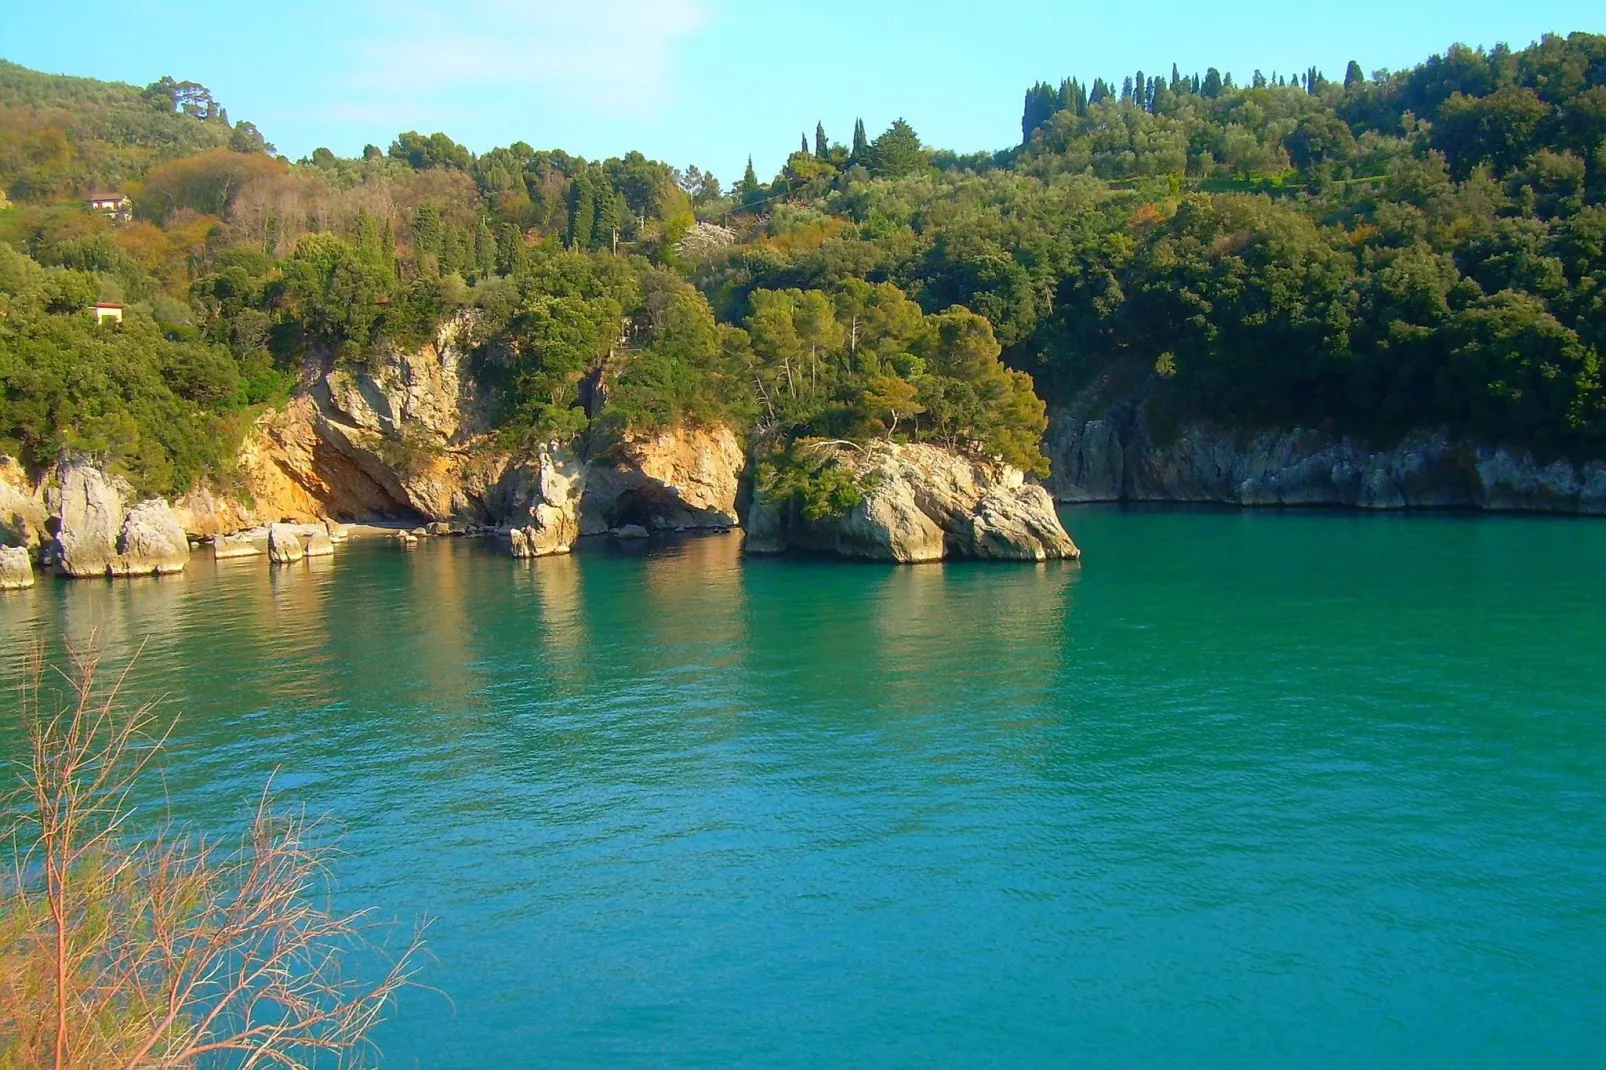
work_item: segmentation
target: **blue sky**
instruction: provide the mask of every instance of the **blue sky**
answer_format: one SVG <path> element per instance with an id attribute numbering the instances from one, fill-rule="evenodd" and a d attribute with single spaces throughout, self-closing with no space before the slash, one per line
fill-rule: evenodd
<path id="1" fill-rule="evenodd" d="M 1606 31 L 1606 4 L 1568 0 L 1425 2 L 1418 0 L 1352 0 L 1342 5 L 1263 0 L 1075 4 L 1060 0 L 811 0 L 452 0 L 288 0 L 256 4 L 78 0 L 66 9 L 37 0 L 8 0 L 0 26 L 0 56 L 35 68 L 146 84 L 165 74 L 206 83 L 235 119 L 251 119 L 283 152 L 299 158 L 321 144 L 350 156 L 372 141 L 384 148 L 401 129 L 442 130 L 477 151 L 518 140 L 599 158 L 636 148 L 677 165 L 699 164 L 728 182 L 738 178 L 749 152 L 767 177 L 820 118 L 834 139 L 847 141 L 855 117 L 864 117 L 872 136 L 899 115 L 907 118 L 930 144 L 967 151 L 1005 147 L 1017 139 L 1022 93 L 1035 80 L 1103 76 L 1217 66 L 1244 78 L 1255 68 L 1288 72 L 1314 64 L 1336 77 L 1352 57 L 1367 70 L 1405 67 L 1452 43 L 1525 45 L 1544 32 Z"/>

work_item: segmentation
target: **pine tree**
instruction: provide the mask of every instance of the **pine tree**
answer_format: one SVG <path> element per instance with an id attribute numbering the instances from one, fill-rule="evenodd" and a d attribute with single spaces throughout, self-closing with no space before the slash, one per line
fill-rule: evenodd
<path id="1" fill-rule="evenodd" d="M 867 150 L 867 165 L 873 174 L 880 176 L 899 177 L 913 173 L 926 165 L 926 155 L 916 131 L 904 119 L 898 118 Z"/>
<path id="2" fill-rule="evenodd" d="M 1207 70 L 1200 92 L 1203 97 L 1210 98 L 1219 97 L 1223 84 L 1220 73 L 1216 68 L 1212 67 Z"/>
<path id="3" fill-rule="evenodd" d="M 822 122 L 817 122 L 815 137 L 815 157 L 819 160 L 824 161 L 828 160 L 830 155 L 828 140 Z"/>

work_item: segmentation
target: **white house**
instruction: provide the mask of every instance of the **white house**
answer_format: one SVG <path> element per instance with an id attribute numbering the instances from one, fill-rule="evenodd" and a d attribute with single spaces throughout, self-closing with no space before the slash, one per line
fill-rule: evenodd
<path id="1" fill-rule="evenodd" d="M 119 222 L 126 221 L 131 217 L 132 201 L 122 192 L 96 193 L 90 196 L 88 203 L 91 210 L 100 212 Z"/>
<path id="2" fill-rule="evenodd" d="M 97 324 L 104 323 L 108 321 L 123 323 L 123 313 L 125 306 L 119 303 L 101 302 L 92 306 L 92 311 L 96 318 Z"/>

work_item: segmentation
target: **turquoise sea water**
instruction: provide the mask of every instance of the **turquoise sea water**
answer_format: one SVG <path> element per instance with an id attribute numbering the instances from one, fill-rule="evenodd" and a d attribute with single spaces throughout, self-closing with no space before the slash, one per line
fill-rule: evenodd
<path id="1" fill-rule="evenodd" d="M 1086 564 L 891 567 L 741 558 L 736 535 L 517 564 L 472 541 L 353 545 L 332 562 L 272 571 L 261 561 L 196 564 L 176 580 L 55 583 L 0 598 L 7 684 L 27 640 L 98 637 L 113 662 L 144 644 L 130 687 L 180 715 L 168 777 L 178 815 L 215 829 L 237 820 L 270 774 L 288 799 L 345 822 L 340 895 L 404 919 L 434 916 L 427 991 L 409 993 L 379 1038 L 389 1067 L 641 1066 L 1578 1067 L 1606 1062 L 1606 523 L 1579 520 L 1088 508 L 1065 513 Z"/>

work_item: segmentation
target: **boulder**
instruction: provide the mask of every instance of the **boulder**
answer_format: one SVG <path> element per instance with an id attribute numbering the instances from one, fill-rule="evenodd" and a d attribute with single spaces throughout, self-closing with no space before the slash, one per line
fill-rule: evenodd
<path id="1" fill-rule="evenodd" d="M 14 590 L 32 587 L 35 583 L 29 552 L 23 547 L 0 547 L 0 590 Z"/>
<path id="2" fill-rule="evenodd" d="M 867 560 L 916 563 L 963 557 L 1008 560 L 1076 559 L 1081 555 L 1056 515 L 1052 499 L 1043 488 L 1026 482 L 1022 471 L 1001 463 L 973 460 L 937 447 L 876 442 L 862 449 L 837 443 L 815 447 L 830 454 L 830 462 L 850 473 L 863 499 L 840 515 L 807 519 L 792 503 L 767 501 L 760 491 L 749 514 L 746 553 L 769 553 L 792 547 Z"/>
<path id="3" fill-rule="evenodd" d="M 213 538 L 212 545 L 212 552 L 215 560 L 227 560 L 258 556 L 263 552 L 261 547 L 249 539 L 224 537 Z"/>
<path id="4" fill-rule="evenodd" d="M 334 556 L 335 551 L 334 543 L 327 534 L 315 532 L 307 538 L 304 550 L 305 556 L 310 558 Z"/>
<path id="5" fill-rule="evenodd" d="M 268 552 L 271 563 L 288 564 L 303 560 L 305 556 L 305 549 L 299 537 L 289 525 L 275 524 L 269 529 Z"/>
<path id="6" fill-rule="evenodd" d="M 433 522 L 427 526 L 428 534 L 435 537 L 447 537 L 454 534 L 453 527 L 449 522 Z"/>
<path id="7" fill-rule="evenodd" d="M 150 499 L 125 510 L 123 502 L 132 492 L 126 483 L 87 465 L 73 465 L 64 469 L 52 494 L 56 526 L 54 557 L 62 573 L 71 577 L 156 575 L 180 572 L 187 566 L 190 547 L 184 530 L 166 500 Z"/>
<path id="8" fill-rule="evenodd" d="M 629 524 L 614 529 L 609 533 L 613 539 L 627 541 L 648 539 L 650 535 L 646 528 L 635 524 Z"/>
<path id="9" fill-rule="evenodd" d="M 565 453 L 547 449 L 534 462 L 521 465 L 509 491 L 514 519 L 510 536 L 513 557 L 527 558 L 569 553 L 580 532 L 580 504 L 586 488 L 586 469 L 578 460 Z"/>
<path id="10" fill-rule="evenodd" d="M 333 520 L 325 520 L 324 525 L 328 538 L 333 542 L 342 542 L 348 540 L 350 536 L 349 528 Z"/>
<path id="11" fill-rule="evenodd" d="M 97 469 L 86 466 L 70 466 L 61 475 L 59 485 L 52 496 L 56 498 L 54 512 L 58 524 L 55 539 L 55 557 L 58 569 L 69 577 L 107 576 L 117 555 L 117 542 L 125 516 L 122 499 L 127 485 L 106 476 Z"/>
<path id="12" fill-rule="evenodd" d="M 124 521 L 117 545 L 118 552 L 109 565 L 110 574 L 116 576 L 171 574 L 183 571 L 188 562 L 190 548 L 186 534 L 167 502 L 159 498 L 140 502 L 129 511 Z"/>

